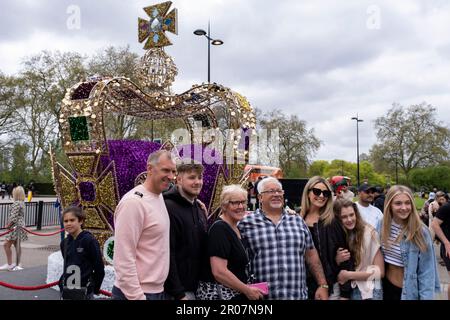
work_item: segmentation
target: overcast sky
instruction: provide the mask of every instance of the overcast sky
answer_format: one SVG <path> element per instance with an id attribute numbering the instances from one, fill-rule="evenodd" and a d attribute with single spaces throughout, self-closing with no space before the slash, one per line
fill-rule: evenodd
<path id="1" fill-rule="evenodd" d="M 349 119 L 357 114 L 365 121 L 360 126 L 360 153 L 367 153 L 376 140 L 373 121 L 386 113 L 394 101 L 406 106 L 426 101 L 437 108 L 439 119 L 448 125 L 450 121 L 450 0 L 398 0 L 394 1 L 332 0 L 174 0 L 172 7 L 178 8 L 178 35 L 167 33 L 173 44 L 166 50 L 174 59 L 179 71 L 174 88 L 175 92 L 180 93 L 190 88 L 192 84 L 207 81 L 207 40 L 193 35 L 193 30 L 206 27 L 211 19 L 211 35 L 224 41 L 224 46 L 211 47 L 211 79 L 245 95 L 252 105 L 265 111 L 278 108 L 289 114 L 295 114 L 305 121 L 323 143 L 314 159 L 343 159 L 356 162 L 356 123 Z M 137 39 L 137 18 L 149 18 L 141 8 L 157 3 L 153 1 L 93 0 L 0 0 L 0 70 L 8 75 L 18 72 L 22 57 L 45 50 L 76 51 L 90 55 L 110 45 L 119 46 L 130 45 L 132 51 L 142 55 L 144 51 Z M 78 9 L 80 13 L 80 27 L 67 27 Z"/>

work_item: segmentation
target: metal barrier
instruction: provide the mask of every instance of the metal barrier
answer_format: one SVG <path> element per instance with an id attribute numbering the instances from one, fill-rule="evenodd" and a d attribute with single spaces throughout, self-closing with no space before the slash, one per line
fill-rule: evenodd
<path id="1" fill-rule="evenodd" d="M 55 206 L 55 202 L 46 202 L 41 201 L 37 202 L 25 202 L 25 212 L 24 221 L 26 227 L 36 226 L 39 231 L 43 226 L 51 226 L 60 225 L 59 209 Z M 8 217 L 10 209 L 11 203 L 0 203 L 0 229 L 3 229 L 7 225 L 8 221 Z"/>

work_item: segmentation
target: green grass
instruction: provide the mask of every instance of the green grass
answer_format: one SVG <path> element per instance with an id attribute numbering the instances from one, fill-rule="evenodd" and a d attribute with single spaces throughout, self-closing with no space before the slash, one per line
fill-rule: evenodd
<path id="1" fill-rule="evenodd" d="M 419 209 L 419 212 L 422 208 L 426 200 L 427 199 L 423 199 L 419 197 L 415 197 L 414 200 L 415 200 L 415 204 L 418 211 Z"/>

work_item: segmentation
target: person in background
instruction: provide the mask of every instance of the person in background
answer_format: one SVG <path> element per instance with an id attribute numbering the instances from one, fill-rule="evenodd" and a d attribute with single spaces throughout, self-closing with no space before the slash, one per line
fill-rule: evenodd
<path id="1" fill-rule="evenodd" d="M 447 203 L 440 207 L 435 216 L 431 224 L 431 226 L 434 231 L 436 236 L 441 242 L 440 251 L 440 255 L 447 270 L 449 277 L 450 275 L 450 203 Z M 448 300 L 450 300 L 450 286 L 448 286 L 447 295 L 448 293 Z"/>
<path id="2" fill-rule="evenodd" d="M 430 233 L 427 227 L 422 224 L 416 210 L 412 191 L 407 186 L 397 185 L 390 188 L 386 196 L 385 212 L 382 220 L 377 227 L 380 235 L 385 264 L 385 277 L 383 281 L 383 300 L 433 300 L 435 292 L 440 291 L 440 286 L 434 249 Z"/>
<path id="3" fill-rule="evenodd" d="M 431 203 L 435 200 L 435 196 L 434 194 L 431 198 L 429 197 L 424 203 L 419 214 L 420 218 L 424 224 L 430 227 L 431 227 L 429 223 L 431 219 L 429 216 L 429 207 Z"/>
<path id="4" fill-rule="evenodd" d="M 367 184 L 362 184 L 358 189 L 358 200 L 357 204 L 359 212 L 364 220 L 375 228 L 376 228 L 379 222 L 383 218 L 383 213 L 379 209 L 375 207 L 371 204 L 374 199 L 374 194 L 375 188 Z"/>
<path id="5" fill-rule="evenodd" d="M 353 201 L 353 199 L 355 196 L 355 195 L 352 191 L 348 189 L 348 183 L 347 181 L 343 184 L 342 189 L 342 197 L 345 199 L 349 199 L 347 200 Z"/>
<path id="6" fill-rule="evenodd" d="M 384 209 L 385 196 L 384 189 L 381 187 L 375 187 L 374 190 L 374 197 L 373 206 L 377 208 L 383 213 Z"/>
<path id="7" fill-rule="evenodd" d="M 64 261 L 63 273 L 60 278 L 59 282 L 60 292 L 63 292 L 63 287 L 68 285 L 71 277 L 75 273 L 74 266 L 79 267 L 80 281 L 80 287 L 87 287 L 87 300 L 93 300 L 94 294 L 98 295 L 105 275 L 103 260 L 99 244 L 93 235 L 89 232 L 82 229 L 82 225 L 86 218 L 85 214 L 81 208 L 76 206 L 67 208 L 61 213 L 65 231 L 68 233 L 67 238 L 61 241 L 60 246 Z"/>
<path id="8" fill-rule="evenodd" d="M 22 186 L 18 186 L 13 191 L 13 202 L 10 207 L 10 212 L 9 212 L 7 229 L 15 229 L 7 235 L 6 234 L 4 248 L 7 259 L 7 264 L 1 265 L 0 270 L 4 270 L 15 271 L 23 270 L 21 263 L 21 247 L 20 243 L 27 240 L 28 238 L 26 231 L 22 229 L 25 225 L 24 219 L 25 211 L 25 192 Z M 13 264 L 12 259 L 12 252 L 11 248 L 13 244 L 16 252 L 16 262 L 17 263 Z"/>

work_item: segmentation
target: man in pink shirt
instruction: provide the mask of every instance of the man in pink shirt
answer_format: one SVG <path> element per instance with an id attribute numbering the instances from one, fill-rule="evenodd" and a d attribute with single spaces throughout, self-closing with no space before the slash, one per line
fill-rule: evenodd
<path id="1" fill-rule="evenodd" d="M 117 206 L 114 217 L 115 227 L 115 238 L 114 255 L 115 281 L 112 293 L 115 300 L 161 300 L 166 299 L 164 292 L 164 283 L 169 272 L 170 254 L 170 223 L 168 213 L 161 193 L 167 189 L 174 178 L 176 171 L 176 165 L 171 153 L 165 150 L 160 150 L 150 155 L 147 162 L 147 177 L 144 183 L 134 188 L 124 195 Z"/>

